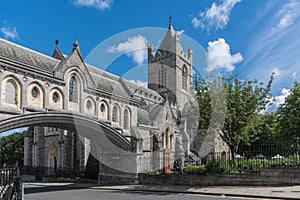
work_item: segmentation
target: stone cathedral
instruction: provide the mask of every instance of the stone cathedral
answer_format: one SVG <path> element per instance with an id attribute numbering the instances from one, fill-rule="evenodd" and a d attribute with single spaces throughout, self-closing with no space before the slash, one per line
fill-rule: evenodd
<path id="1" fill-rule="evenodd" d="M 129 81 L 99 69 L 84 62 L 80 52 L 78 41 L 74 42 L 71 53 L 67 56 L 61 52 L 57 41 L 52 57 L 37 52 L 7 41 L 0 38 L 0 81 L 1 85 L 0 102 L 1 116 L 9 117 L 31 113 L 51 112 L 66 113 L 77 113 L 87 118 L 103 124 L 112 132 L 127 140 L 132 148 L 130 153 L 123 152 L 114 154 L 103 153 L 106 145 L 101 138 L 96 143 L 97 137 L 89 137 L 89 133 L 82 130 L 72 131 L 49 125 L 39 126 L 35 125 L 29 126 L 24 139 L 24 162 L 23 173 L 33 180 L 41 180 L 47 177 L 68 177 L 72 178 L 84 176 L 89 178 L 115 176 L 125 177 L 117 171 L 129 172 L 127 174 L 135 174 L 160 169 L 169 170 L 175 160 L 183 164 L 185 157 L 199 151 L 201 145 L 193 145 L 194 138 L 197 132 L 197 106 L 193 100 L 192 85 L 192 63 L 193 55 L 191 47 L 184 52 L 180 43 L 180 37 L 169 23 L 158 50 L 154 50 L 152 45 L 148 45 L 148 88 L 142 87 Z"/>

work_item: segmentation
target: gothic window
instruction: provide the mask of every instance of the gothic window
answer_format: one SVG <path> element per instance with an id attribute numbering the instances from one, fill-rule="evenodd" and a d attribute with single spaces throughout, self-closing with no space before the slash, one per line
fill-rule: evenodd
<path id="1" fill-rule="evenodd" d="M 100 109 L 99 116 L 101 119 L 108 120 L 108 107 L 106 103 L 105 102 L 101 102 L 100 105 Z"/>
<path id="2" fill-rule="evenodd" d="M 170 149 L 173 149 L 173 135 L 171 133 L 170 138 Z"/>
<path id="3" fill-rule="evenodd" d="M 166 148 L 169 148 L 169 142 L 170 136 L 169 129 L 166 130 L 166 136 L 165 134 L 166 140 Z"/>
<path id="4" fill-rule="evenodd" d="M 187 90 L 187 69 L 186 65 L 184 65 L 182 71 L 182 89 Z"/>
<path id="5" fill-rule="evenodd" d="M 112 113 L 112 121 L 118 123 L 119 121 L 119 110 L 116 105 L 115 107 L 114 105 Z"/>
<path id="6" fill-rule="evenodd" d="M 16 104 L 17 91 L 15 83 L 11 80 L 10 80 L 8 81 L 7 81 L 5 89 L 5 102 L 11 104 Z"/>
<path id="7" fill-rule="evenodd" d="M 124 111 L 124 129 L 127 129 L 128 130 L 130 126 L 130 116 L 129 111 L 130 110 L 126 109 Z"/>
<path id="8" fill-rule="evenodd" d="M 74 76 L 72 76 L 69 81 L 69 101 L 76 102 L 77 100 L 77 84 L 76 80 Z"/>
<path id="9" fill-rule="evenodd" d="M 39 91 L 37 87 L 33 87 L 33 88 L 31 93 L 33 98 L 37 98 L 39 95 Z"/>
<path id="10" fill-rule="evenodd" d="M 166 146 L 165 147 L 166 144 L 166 140 L 164 132 L 162 135 L 162 147 L 165 148 Z"/>
<path id="11" fill-rule="evenodd" d="M 106 107 L 104 103 L 103 103 L 100 105 L 100 109 L 101 113 L 104 113 L 106 111 Z"/>

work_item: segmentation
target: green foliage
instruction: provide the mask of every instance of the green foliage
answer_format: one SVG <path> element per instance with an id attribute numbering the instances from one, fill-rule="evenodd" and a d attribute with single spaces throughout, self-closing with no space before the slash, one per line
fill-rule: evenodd
<path id="1" fill-rule="evenodd" d="M 279 106 L 277 113 L 278 113 L 278 121 L 277 126 L 278 134 L 277 134 L 281 140 L 288 140 L 293 141 L 295 137 L 300 137 L 300 87 L 300 83 L 295 81 L 294 86 L 290 91 L 290 94 L 285 98 L 285 102 Z"/>
<path id="2" fill-rule="evenodd" d="M 189 174 L 193 174 L 202 175 L 206 174 L 206 166 L 204 165 L 200 165 L 202 166 L 186 166 L 183 168 L 183 172 Z"/>
<path id="3" fill-rule="evenodd" d="M 273 74 L 272 74 L 267 86 L 263 88 L 263 83 L 258 83 L 256 80 L 252 81 L 242 80 L 244 81 L 239 80 L 235 77 L 226 78 L 222 78 L 221 81 L 217 80 L 201 79 L 195 81 L 196 98 L 197 98 L 199 106 L 199 132 L 202 133 L 209 127 L 214 115 L 215 110 L 221 110 L 219 115 L 224 115 L 224 124 L 221 118 L 219 120 L 219 124 L 213 126 L 214 131 L 220 133 L 221 138 L 229 147 L 233 158 L 234 158 L 234 154 L 237 150 L 240 143 L 242 142 L 248 144 L 253 141 L 257 140 L 259 134 L 255 131 L 251 131 L 259 119 L 258 113 L 265 109 L 267 105 L 271 103 L 271 99 L 270 88 L 273 81 Z M 222 106 L 224 106 L 226 110 L 222 111 Z"/>
<path id="4" fill-rule="evenodd" d="M 151 174 L 158 175 L 163 174 L 163 171 L 160 169 L 157 170 L 149 172 Z"/>
<path id="5" fill-rule="evenodd" d="M 24 148 L 24 136 L 25 132 L 19 133 L 21 132 L 16 132 L 16 133 L 6 136 L 5 136 L 1 138 L 0 155 L 0 166 L 4 165 L 2 164 L 10 165 L 14 165 L 18 161 L 19 166 L 23 166 Z"/>
<path id="6" fill-rule="evenodd" d="M 219 159 L 221 160 L 211 161 L 207 166 L 207 172 L 212 174 L 216 173 L 219 174 L 238 173 L 245 173 L 243 172 L 251 173 L 255 173 L 259 172 L 262 167 L 265 167 L 269 165 L 269 161 L 266 159 L 248 159 L 250 160 L 244 159 L 236 159 L 236 161 L 234 165 L 233 160 Z"/>

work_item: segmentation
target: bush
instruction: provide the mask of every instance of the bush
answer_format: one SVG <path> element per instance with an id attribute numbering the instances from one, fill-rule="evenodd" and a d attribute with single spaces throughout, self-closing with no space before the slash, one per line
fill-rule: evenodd
<path id="1" fill-rule="evenodd" d="M 157 170 L 149 172 L 151 174 L 158 175 L 163 174 L 163 171 L 160 169 Z"/>
<path id="2" fill-rule="evenodd" d="M 193 174 L 202 175 L 206 174 L 206 166 L 204 165 L 200 165 L 202 166 L 187 166 L 183 168 L 183 172 L 189 174 Z"/>

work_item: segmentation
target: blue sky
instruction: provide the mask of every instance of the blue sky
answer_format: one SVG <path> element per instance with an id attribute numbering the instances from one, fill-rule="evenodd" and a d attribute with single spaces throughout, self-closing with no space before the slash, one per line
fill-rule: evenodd
<path id="1" fill-rule="evenodd" d="M 132 0 L 55 0 L 48 1 L 32 0 L 23 1 L 17 0 L 1 1 L 0 12 L 0 37 L 1 37 L 47 55 L 51 55 L 55 46 L 54 42 L 57 38 L 60 42 L 59 46 L 63 53 L 67 54 L 71 52 L 73 42 L 78 39 L 82 56 L 88 60 L 90 54 L 97 45 L 119 33 L 129 30 L 146 27 L 154 27 L 167 28 L 169 21 L 169 14 L 172 13 L 172 23 L 175 30 L 183 32 L 187 36 L 193 39 L 207 51 L 206 57 L 208 65 L 205 70 L 212 70 L 217 68 L 224 73 L 237 73 L 241 79 L 256 79 L 266 82 L 272 71 L 276 73 L 272 91 L 277 98 L 277 104 L 281 103 L 295 80 L 300 80 L 300 59 L 298 48 L 300 44 L 300 0 L 167 0 L 163 1 L 155 0 L 150 1 Z M 120 76 L 129 71 L 131 67 L 146 66 L 145 51 L 140 49 L 147 46 L 149 42 L 158 44 L 159 39 L 149 39 L 145 35 L 137 33 L 121 40 L 109 47 L 106 51 L 107 55 L 116 53 L 123 54 L 113 63 L 114 69 L 109 69 Z M 141 48 L 136 52 L 127 53 L 137 46 Z M 134 74 L 136 70 L 130 70 Z"/>

